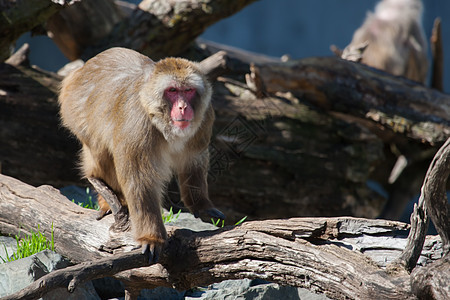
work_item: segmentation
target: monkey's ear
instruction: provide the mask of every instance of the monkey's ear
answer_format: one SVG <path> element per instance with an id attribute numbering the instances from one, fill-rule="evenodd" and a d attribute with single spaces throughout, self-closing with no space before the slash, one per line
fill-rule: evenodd
<path id="1" fill-rule="evenodd" d="M 369 44 L 369 41 L 365 41 L 365 42 L 353 45 L 350 45 L 345 48 L 342 53 L 341 58 L 345 59 L 350 61 L 359 62 L 362 60 L 364 51 L 365 51 Z"/>

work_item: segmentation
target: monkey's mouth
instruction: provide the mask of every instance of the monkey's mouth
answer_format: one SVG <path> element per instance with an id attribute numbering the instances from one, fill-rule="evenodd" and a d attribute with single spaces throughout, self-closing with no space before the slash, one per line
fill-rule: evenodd
<path id="1" fill-rule="evenodd" d="M 174 125 L 179 128 L 183 129 L 189 126 L 191 120 L 183 119 L 175 119 L 177 120 L 172 119 L 172 121 L 173 125 Z"/>

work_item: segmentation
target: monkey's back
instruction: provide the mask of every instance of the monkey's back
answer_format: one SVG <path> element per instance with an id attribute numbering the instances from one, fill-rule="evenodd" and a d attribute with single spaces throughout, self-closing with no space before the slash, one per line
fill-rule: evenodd
<path id="1" fill-rule="evenodd" d="M 385 0 L 378 3 L 376 8 L 375 13 L 369 13 L 364 23 L 359 29 L 355 31 L 352 41 L 346 48 L 350 49 L 355 46 L 369 43 L 363 53 L 361 62 L 370 66 L 387 71 L 392 74 L 403 76 L 416 81 L 421 82 L 425 82 L 428 66 L 427 53 L 427 45 L 424 32 L 421 23 L 422 6 L 421 1 L 415 1 L 413 0 L 400 2 L 391 0 Z"/>
<path id="2" fill-rule="evenodd" d="M 148 117 L 143 110 L 139 102 L 139 96 L 136 92 L 139 88 L 149 77 L 153 69 L 154 62 L 147 57 L 142 55 L 135 51 L 123 48 L 112 48 L 103 52 L 86 62 L 84 66 L 70 73 L 63 81 L 59 98 L 61 117 L 64 125 L 70 129 L 82 143 L 87 145 L 91 148 L 113 148 L 114 139 L 120 139 L 120 135 L 128 134 L 116 128 L 129 128 L 133 130 L 132 123 Z M 128 116 L 126 106 L 134 106 L 130 111 L 134 112 L 134 116 Z"/>

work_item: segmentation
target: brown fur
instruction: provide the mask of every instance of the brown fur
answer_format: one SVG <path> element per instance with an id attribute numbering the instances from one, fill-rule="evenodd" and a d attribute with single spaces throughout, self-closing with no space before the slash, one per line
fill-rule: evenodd
<path id="1" fill-rule="evenodd" d="M 63 124 L 72 131 L 83 144 L 81 156 L 81 168 L 84 176 L 103 179 L 112 189 L 124 204 L 128 206 L 135 239 L 141 244 L 155 245 L 163 243 L 166 238 L 166 233 L 161 215 L 160 202 L 166 185 L 173 173 L 178 174 L 182 200 L 191 211 L 196 212 L 200 210 L 214 208 L 208 196 L 207 176 L 208 162 L 208 146 L 211 135 L 214 115 L 210 100 L 211 96 L 211 87 L 207 80 L 194 63 L 183 59 L 169 58 L 156 63 L 135 51 L 121 48 L 112 48 L 101 53 L 87 62 L 84 66 L 68 75 L 63 81 L 59 100 Z M 181 131 L 171 124 L 170 115 L 171 104 L 163 97 L 163 90 L 174 82 L 181 85 L 194 85 L 199 94 L 192 101 L 194 116 L 188 131 Z M 101 210 L 108 210 L 107 203 L 100 197 Z"/>
<path id="2" fill-rule="evenodd" d="M 368 43 L 367 47 L 362 54 L 361 62 L 368 65 L 388 72 L 392 74 L 406 77 L 412 80 L 425 83 L 428 66 L 426 41 L 421 19 L 422 15 L 422 4 L 420 0 L 382 0 L 378 4 L 374 13 L 369 13 L 364 23 L 354 34 L 352 41 L 344 50 L 342 57 L 351 60 L 352 54 L 363 44 Z"/>

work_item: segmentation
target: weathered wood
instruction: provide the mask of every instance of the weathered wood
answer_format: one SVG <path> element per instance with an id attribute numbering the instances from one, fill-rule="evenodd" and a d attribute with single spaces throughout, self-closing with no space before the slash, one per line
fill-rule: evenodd
<path id="1" fill-rule="evenodd" d="M 390 267 L 393 270 L 400 266 L 411 272 L 414 268 L 422 250 L 430 217 L 443 242 L 443 250 L 445 255 L 450 252 L 450 208 L 446 193 L 446 185 L 450 172 L 450 137 L 439 150 L 433 159 L 428 170 L 423 184 L 421 190 L 421 194 L 418 203 L 414 205 L 414 210 L 411 216 L 411 230 L 408 237 L 408 242 L 401 255 Z"/>
<path id="2" fill-rule="evenodd" d="M 117 196 L 106 184 L 103 180 L 97 178 L 89 177 L 87 179 L 95 189 L 98 194 L 108 203 L 109 207 L 107 211 L 100 209 L 97 215 L 97 220 L 102 219 L 106 214 L 112 213 L 115 221 L 111 229 L 115 231 L 125 231 L 129 230 L 130 226 L 128 211 L 127 207 L 123 206 Z"/>
<path id="3" fill-rule="evenodd" d="M 5 61 L 10 55 L 16 41 L 20 36 L 22 34 L 45 22 L 49 17 L 55 13 L 65 5 L 73 1 L 63 0 L 29 0 L 27 1 L 0 1 L 0 26 L 0 62 Z"/>
<path id="4" fill-rule="evenodd" d="M 392 76 L 387 73 L 363 65 L 342 60 L 332 57 L 315 57 L 283 63 L 275 63 L 260 65 L 255 68 L 269 93 L 290 92 L 329 111 L 337 112 L 367 120 L 418 141 L 426 141 L 430 143 L 443 143 L 450 135 L 450 96 L 403 78 Z"/>
<path id="5" fill-rule="evenodd" d="M 31 300 L 40 298 L 50 291 L 58 287 L 67 288 L 69 292 L 73 292 L 78 285 L 89 280 L 111 276 L 121 271 L 141 267 L 148 265 L 148 255 L 143 255 L 140 250 L 137 250 L 123 254 L 115 255 L 113 259 L 107 258 L 99 259 L 91 263 L 91 261 L 72 266 L 52 272 L 40 278 L 25 288 L 13 294 L 0 298 L 3 300 L 12 300 L 16 299 Z"/>
<path id="6" fill-rule="evenodd" d="M 418 205 L 415 205 L 411 220 L 412 225 L 410 233 L 408 237 L 408 243 L 399 258 L 392 264 L 388 266 L 388 270 L 393 271 L 397 271 L 398 266 L 404 267 L 409 272 L 413 271 L 411 275 L 411 287 L 413 293 L 421 299 L 450 299 L 450 275 L 448 271 L 450 267 L 450 205 L 448 204 L 446 184 L 450 173 L 450 137 L 436 154 L 432 161 L 428 170 L 421 190 L 421 194 Z M 428 214 L 441 238 L 443 245 L 443 258 L 424 267 L 413 270 L 424 243 L 426 231 L 428 227 Z"/>
<path id="7" fill-rule="evenodd" d="M 440 149 L 432 161 L 424 183 L 424 187 L 422 192 L 426 198 L 425 202 L 428 213 L 440 236 L 444 246 L 444 250 L 446 254 L 450 251 L 450 206 L 447 197 L 447 181 L 450 174 L 450 137 Z"/>
<path id="8" fill-rule="evenodd" d="M 349 298 L 408 299 L 412 297 L 408 274 L 390 275 L 364 254 L 367 249 L 352 246 L 348 239 L 354 238 L 353 245 L 365 245 L 375 251 L 386 247 L 386 240 L 391 239 L 391 248 L 399 248 L 398 242 L 403 239 L 397 234 L 407 229 L 407 225 L 400 222 L 339 217 L 335 218 L 299 218 L 248 222 L 236 227 L 228 227 L 214 231 L 196 232 L 185 229 L 169 228 L 170 237 L 159 264 L 117 273 L 115 277 L 123 280 L 130 289 L 152 286 L 173 286 L 182 289 L 205 285 L 225 279 L 240 278 L 260 278 L 282 284 L 304 287 L 337 299 Z M 46 186 L 35 188 L 10 177 L 0 175 L 0 232 L 4 234 L 17 233 L 20 225 L 22 232 L 39 225 L 44 234 L 49 232 L 53 223 L 56 250 L 64 256 L 77 263 L 109 257 L 112 261 L 102 260 L 109 276 L 116 271 L 113 260 L 125 258 L 118 254 L 132 249 L 134 242 L 130 240 L 131 233 L 114 233 L 107 230 L 114 219 L 110 215 L 99 221 L 95 221 L 95 212 L 78 206 L 68 200 L 51 187 Z M 76 283 L 101 275 L 99 270 L 95 275 L 89 271 L 89 276 L 75 279 Z M 441 256 L 435 247 L 432 253 L 424 254 L 428 257 Z"/>
<path id="9" fill-rule="evenodd" d="M 188 48 L 194 40 L 197 37 L 210 25 L 237 12 L 256 0 L 241 0 L 237 1 L 223 0 L 189 1 L 146 0 L 141 2 L 131 15 L 115 26 L 110 35 L 94 44 L 86 48 L 81 58 L 86 59 L 108 48 L 114 46 L 120 46 L 136 50 L 154 59 L 158 59 L 163 57 L 178 55 Z"/>
<path id="10" fill-rule="evenodd" d="M 91 45 L 108 35 L 115 25 L 123 19 L 121 12 L 114 1 L 108 0 L 83 0 L 75 3 L 59 11 L 48 19 L 46 23 L 46 27 L 48 34 L 66 57 L 72 61 L 78 59 L 86 47 Z"/>
<path id="11" fill-rule="evenodd" d="M 24 43 L 18 50 L 5 61 L 8 64 L 12 66 L 19 66 L 21 65 L 28 66 L 30 65 L 29 60 L 29 51 L 30 53 L 29 45 L 28 43 Z"/>
<path id="12" fill-rule="evenodd" d="M 410 232 L 408 236 L 408 242 L 399 258 L 391 265 L 388 267 L 394 270 L 398 270 L 398 266 L 399 267 L 403 268 L 410 272 L 413 270 L 416 265 L 418 259 L 422 250 L 426 235 L 428 229 L 429 219 L 427 212 L 425 208 L 425 204 L 423 192 L 419 200 L 419 204 L 415 204 L 413 212 L 410 218 L 411 224 L 411 228 Z"/>
<path id="13" fill-rule="evenodd" d="M 443 300 L 450 299 L 450 271 L 450 255 L 447 254 L 444 258 L 423 267 L 416 268 L 411 275 L 411 280 L 412 292 L 420 299 L 436 299 Z"/>

